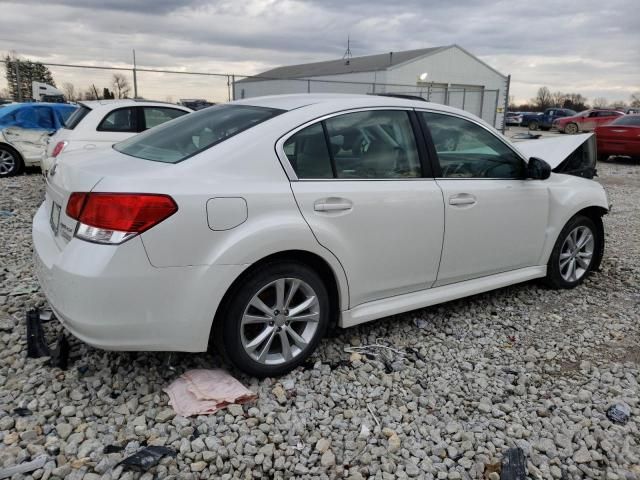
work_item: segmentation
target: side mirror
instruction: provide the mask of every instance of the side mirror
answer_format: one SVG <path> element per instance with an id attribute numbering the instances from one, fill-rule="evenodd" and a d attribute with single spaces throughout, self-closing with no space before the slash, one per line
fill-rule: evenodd
<path id="1" fill-rule="evenodd" d="M 545 161 L 539 158 L 535 157 L 531 157 L 528 162 L 527 169 L 527 174 L 528 178 L 539 180 L 544 180 L 550 177 L 551 173 L 551 166 Z"/>

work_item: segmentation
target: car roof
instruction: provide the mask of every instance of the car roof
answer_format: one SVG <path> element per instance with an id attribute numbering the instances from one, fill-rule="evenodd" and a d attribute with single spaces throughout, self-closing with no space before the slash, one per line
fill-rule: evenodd
<path id="1" fill-rule="evenodd" d="M 231 104 L 256 106 L 279 109 L 289 111 L 313 105 L 321 105 L 326 106 L 327 111 L 354 108 L 379 107 L 405 107 L 426 109 L 456 114 L 472 118 L 476 117 L 465 111 L 456 108 L 434 103 L 397 97 L 375 95 L 341 94 L 327 93 L 329 94 L 293 94 L 265 96 L 233 101 Z"/>
<path id="2" fill-rule="evenodd" d="M 69 108 L 74 109 L 78 106 L 64 103 L 35 102 L 22 102 L 20 103 L 16 103 L 6 104 L 2 105 L 1 115 L 4 116 L 9 114 L 14 111 L 18 110 L 22 108 L 31 108 L 41 106 L 46 106 L 51 107 L 55 109 L 62 109 Z"/>
<path id="3" fill-rule="evenodd" d="M 109 109 L 127 106 L 168 106 L 182 110 L 191 112 L 192 110 L 187 107 L 168 102 L 156 101 L 137 99 L 112 99 L 106 100 L 91 100 L 78 102 L 80 106 L 84 106 L 92 110 L 100 109 L 103 110 L 109 110 Z"/>

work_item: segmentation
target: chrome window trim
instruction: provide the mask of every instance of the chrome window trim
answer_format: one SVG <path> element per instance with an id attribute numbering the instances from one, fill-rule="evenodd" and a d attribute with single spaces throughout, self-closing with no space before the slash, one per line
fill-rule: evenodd
<path id="1" fill-rule="evenodd" d="M 410 112 L 414 110 L 414 107 L 374 106 L 365 107 L 351 108 L 334 112 L 317 117 L 298 126 L 281 136 L 275 143 L 275 152 L 286 174 L 291 182 L 327 182 L 334 181 L 343 182 L 347 181 L 351 182 L 372 181 L 434 181 L 433 177 L 382 178 L 375 178 L 371 179 L 365 178 L 337 178 L 299 179 L 284 150 L 284 145 L 288 139 L 301 130 L 312 125 L 334 117 L 346 114 L 367 111 L 383 111 L 396 110 Z M 416 147 L 420 139 L 415 137 Z"/>

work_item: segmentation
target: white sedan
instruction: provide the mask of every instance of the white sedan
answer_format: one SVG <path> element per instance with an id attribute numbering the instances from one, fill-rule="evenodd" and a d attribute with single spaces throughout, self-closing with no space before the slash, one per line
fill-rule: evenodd
<path id="1" fill-rule="evenodd" d="M 278 376 L 296 367 L 310 355 L 332 322 L 344 327 L 537 278 L 556 288 L 576 287 L 599 265 L 604 251 L 603 216 L 609 207 L 603 186 L 588 178 L 593 172 L 593 139 L 587 135 L 567 153 L 559 146 L 526 142 L 529 153 L 539 147 L 549 162 L 521 154 L 522 150 L 481 120 L 467 112 L 435 104 L 385 97 L 342 95 L 291 95 L 255 98 L 212 107 L 173 121 L 101 151 L 73 153 L 48 174 L 46 198 L 32 222 L 36 268 L 40 283 L 58 319 L 77 338 L 103 349 L 205 351 L 212 340 L 239 369 L 256 376 Z"/>
<path id="2" fill-rule="evenodd" d="M 60 155 L 76 150 L 91 150 L 110 147 L 116 143 L 129 138 L 138 133 L 184 115 L 193 111 L 184 106 L 167 103 L 133 99 L 122 100 L 101 100 L 79 102 L 79 107 L 66 121 L 63 128 L 59 129 L 48 141 L 46 153 L 41 160 L 41 169 L 45 176 Z"/>

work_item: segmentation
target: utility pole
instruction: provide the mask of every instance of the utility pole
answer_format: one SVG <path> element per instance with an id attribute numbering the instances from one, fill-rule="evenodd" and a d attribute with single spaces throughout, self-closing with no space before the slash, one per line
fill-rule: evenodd
<path id="1" fill-rule="evenodd" d="M 16 78 L 17 92 L 17 101 L 22 103 L 23 99 L 21 88 L 20 69 L 20 61 L 17 57 L 14 62 Z"/>
<path id="2" fill-rule="evenodd" d="M 137 78 L 136 61 L 135 49 L 133 49 L 133 75 L 134 95 L 134 99 L 138 98 Z"/>

